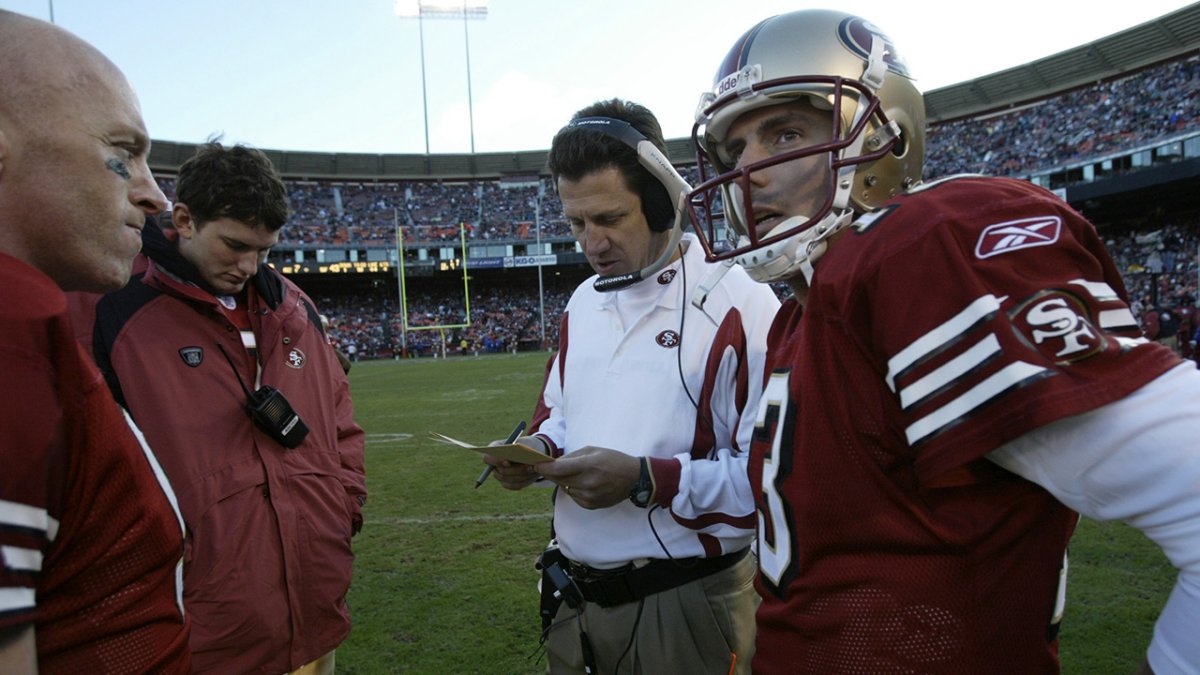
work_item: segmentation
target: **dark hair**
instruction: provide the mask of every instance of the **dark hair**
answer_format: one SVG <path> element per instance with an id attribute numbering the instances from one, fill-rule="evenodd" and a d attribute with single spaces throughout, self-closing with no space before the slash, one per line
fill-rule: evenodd
<path id="1" fill-rule="evenodd" d="M 554 136 L 548 156 L 548 164 L 552 178 L 556 183 L 560 177 L 576 182 L 588 174 L 610 167 L 618 168 L 629 190 L 640 195 L 645 194 L 648 186 L 659 185 L 659 181 L 639 162 L 636 150 L 617 138 L 585 128 L 565 127 Z M 594 103 L 573 114 L 572 120 L 588 117 L 605 117 L 625 121 L 645 137 L 665 155 L 667 151 L 659 122 L 648 108 L 633 102 L 615 98 Z"/>
<path id="2" fill-rule="evenodd" d="M 224 147 L 218 142 L 210 141 L 198 147 L 195 154 L 180 167 L 175 187 L 177 202 L 186 205 L 197 228 L 214 219 L 230 218 L 253 227 L 263 227 L 272 232 L 279 230 L 286 222 L 288 215 L 288 203 L 285 185 L 268 157 L 260 150 L 242 145 Z"/>

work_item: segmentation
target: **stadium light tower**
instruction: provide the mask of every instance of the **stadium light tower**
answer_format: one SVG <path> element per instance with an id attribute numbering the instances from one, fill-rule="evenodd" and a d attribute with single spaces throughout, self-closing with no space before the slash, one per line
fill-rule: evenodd
<path id="1" fill-rule="evenodd" d="M 488 0 L 394 0 L 394 13 L 402 18 L 417 18 L 419 28 L 422 77 L 422 95 L 424 115 L 425 147 L 426 154 L 430 154 L 428 108 L 427 103 L 425 61 L 423 34 L 423 22 L 425 18 L 457 19 L 461 17 L 463 21 L 466 64 L 470 144 L 471 154 L 475 152 L 473 120 L 473 108 L 468 23 L 469 19 L 480 20 L 487 18 L 488 8 Z"/>

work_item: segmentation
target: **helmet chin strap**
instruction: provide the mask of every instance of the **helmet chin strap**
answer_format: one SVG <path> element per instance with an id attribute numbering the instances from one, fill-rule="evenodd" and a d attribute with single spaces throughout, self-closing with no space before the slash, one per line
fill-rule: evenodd
<path id="1" fill-rule="evenodd" d="M 802 259 L 798 261 L 799 268 L 805 279 L 806 284 L 811 286 L 815 262 L 825 254 L 829 246 L 829 241 L 832 237 L 845 229 L 853 220 L 853 210 L 846 209 L 838 215 L 828 214 L 817 228 L 812 228 L 809 232 L 821 230 L 814 239 L 806 243 L 806 252 Z M 823 227 L 824 223 L 828 223 L 828 227 Z"/>
<path id="2" fill-rule="evenodd" d="M 827 251 L 829 238 L 845 229 L 853 220 L 853 210 L 844 209 L 839 212 L 830 212 L 814 225 L 782 241 L 768 247 L 751 251 L 733 259 L 745 268 L 749 276 L 756 281 L 764 283 L 785 280 L 799 272 L 803 274 L 807 282 L 811 283 L 814 263 Z M 805 225 L 808 221 L 807 216 L 793 216 L 779 224 L 773 231 L 783 231 Z M 744 235 L 739 238 L 738 246 L 750 244 L 748 238 Z"/>
<path id="3" fill-rule="evenodd" d="M 711 292 L 729 271 L 735 263 L 735 260 L 730 259 L 721 262 L 712 270 L 698 286 L 692 301 L 693 306 L 702 310 L 708 296 Z"/>

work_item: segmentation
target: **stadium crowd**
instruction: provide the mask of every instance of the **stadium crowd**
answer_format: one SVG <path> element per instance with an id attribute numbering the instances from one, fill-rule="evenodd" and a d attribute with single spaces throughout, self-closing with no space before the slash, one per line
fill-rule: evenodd
<path id="1" fill-rule="evenodd" d="M 527 284 L 484 287 L 481 283 L 471 289 L 471 326 L 440 331 L 421 327 L 450 326 L 467 323 L 462 289 L 408 289 L 408 325 L 418 329 L 407 331 L 407 356 L 441 355 L 443 339 L 446 354 L 473 354 L 535 349 L 557 342 L 558 323 L 575 281 L 547 286 L 544 301 L 546 342 L 542 343 L 537 286 Z M 1147 225 L 1107 236 L 1106 242 L 1133 301 L 1133 310 L 1149 337 L 1171 343 L 1187 357 L 1194 355 L 1191 343 L 1200 339 L 1200 314 L 1195 312 L 1198 287 L 1200 240 L 1200 214 L 1193 214 L 1150 230 Z M 403 321 L 398 311 L 397 291 L 388 284 L 370 291 L 351 290 L 313 294 L 332 322 L 331 336 L 336 344 L 359 359 L 390 358 L 401 354 Z M 774 287 L 781 298 L 789 292 L 783 285 Z"/>
<path id="2" fill-rule="evenodd" d="M 545 345 L 557 344 L 559 323 L 573 286 L 564 282 L 561 286 L 546 287 L 544 296 L 545 336 L 543 341 L 537 286 L 512 286 L 472 289 L 470 293 L 470 323 L 461 289 L 411 290 L 408 294 L 406 331 L 395 288 L 367 291 L 316 293 L 315 299 L 329 320 L 331 342 L 354 360 L 366 359 L 455 355 L 472 355 L 543 349 Z"/>
<path id="3" fill-rule="evenodd" d="M 1112 80 L 1077 89 L 1005 114 L 946 122 L 928 129 L 926 171 L 927 177 L 964 173 L 1016 176 L 1114 152 L 1196 129 L 1200 108 L 1200 58 L 1191 57 Z"/>
<path id="4" fill-rule="evenodd" d="M 1200 56 L 1166 63 L 1125 77 L 1084 87 L 1002 114 L 956 120 L 932 125 L 928 131 L 926 177 L 965 172 L 1018 176 L 1193 131 L 1200 127 Z M 536 238 L 537 211 L 540 205 L 541 236 L 550 239 L 571 237 L 554 190 L 544 177 L 539 185 L 494 180 L 385 182 L 293 181 L 288 184 L 293 212 L 279 243 L 284 246 L 327 245 L 394 245 L 397 219 L 408 243 L 459 240 L 461 223 L 468 241 L 526 241 Z M 159 183 L 169 198 L 173 198 L 173 179 L 162 176 Z M 684 177 L 695 182 L 698 172 L 694 166 L 684 168 Z"/>
<path id="5" fill-rule="evenodd" d="M 1080 88 L 1000 114 L 934 124 L 928 131 L 926 177 L 966 172 L 1019 176 L 1200 129 L 1200 56 L 1165 63 L 1122 78 Z M 517 182 L 495 180 L 366 182 L 312 180 L 288 182 L 292 214 L 279 246 L 394 246 L 396 222 L 403 227 L 405 244 L 439 242 L 528 241 L 540 236 L 548 240 L 569 240 L 571 235 L 553 186 L 545 177 Z M 356 358 L 379 358 L 405 354 L 478 353 L 541 348 L 542 341 L 536 288 L 472 289 L 471 327 L 420 331 L 420 327 L 466 323 L 461 291 L 423 294 L 409 305 L 409 330 L 405 336 L 394 292 L 334 294 L 321 299 L 333 323 L 332 337 Z M 1193 320 L 1197 291 L 1197 251 L 1200 216 L 1186 213 L 1170 223 L 1151 221 L 1123 224 L 1124 231 L 1103 233 L 1125 278 L 1138 317 L 1152 337 L 1170 340 L 1188 354 L 1200 320 Z M 555 343 L 559 319 L 570 291 L 550 288 L 545 297 L 545 344 Z M 174 180 L 169 175 L 158 179 L 168 198 L 174 199 Z M 694 166 L 681 169 L 688 180 L 697 181 L 699 172 Z"/>

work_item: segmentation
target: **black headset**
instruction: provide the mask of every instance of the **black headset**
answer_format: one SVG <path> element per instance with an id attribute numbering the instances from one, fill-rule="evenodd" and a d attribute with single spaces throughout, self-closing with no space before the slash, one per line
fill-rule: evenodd
<path id="1" fill-rule="evenodd" d="M 652 231 L 663 232 L 670 230 L 674 224 L 676 213 L 668 189 L 679 189 L 683 180 L 654 144 L 630 124 L 622 120 L 604 117 L 583 117 L 571 121 L 563 130 L 579 128 L 599 132 L 621 141 L 636 152 L 640 163 L 656 180 L 645 184 L 639 195 L 643 212 Z M 641 143 L 646 143 L 647 150 L 643 151 Z"/>
<path id="2" fill-rule="evenodd" d="M 643 213 L 651 230 L 655 232 L 672 232 L 669 242 L 660 257 L 648 266 L 636 272 L 599 278 L 593 286 L 600 291 L 611 291 L 626 287 L 658 272 L 668 263 L 682 236 L 684 206 L 690 186 L 675 169 L 665 155 L 648 139 L 630 124 L 622 120 L 605 117 L 582 117 L 571 121 L 563 130 L 576 128 L 598 132 L 621 141 L 636 152 L 639 162 L 656 180 L 646 184 L 639 195 Z"/>

